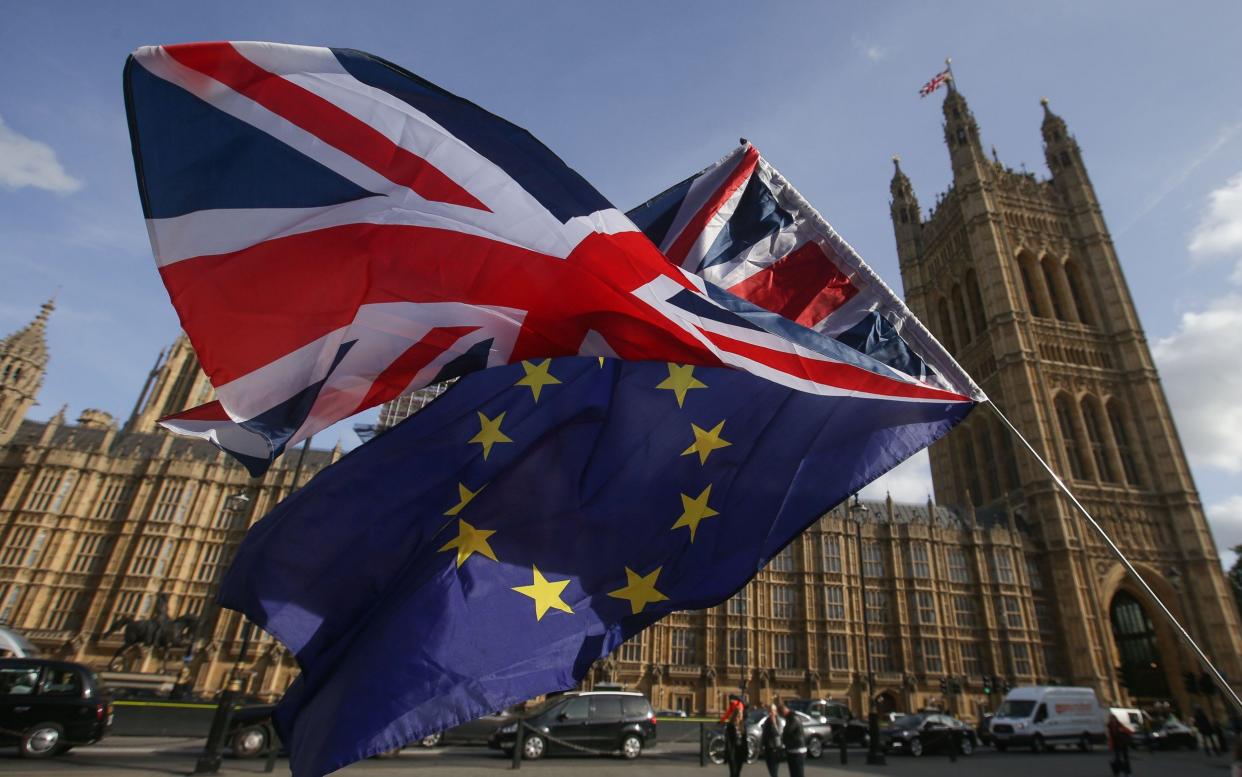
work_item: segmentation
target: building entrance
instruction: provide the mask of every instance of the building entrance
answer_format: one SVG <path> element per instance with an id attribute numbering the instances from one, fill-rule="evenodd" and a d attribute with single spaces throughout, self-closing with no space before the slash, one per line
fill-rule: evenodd
<path id="1" fill-rule="evenodd" d="M 1125 591 L 1120 591 L 1114 597 L 1110 607 L 1110 617 L 1114 638 L 1120 658 L 1120 678 L 1132 698 L 1141 703 L 1168 700 L 1171 694 L 1167 683 L 1166 670 L 1158 649 L 1156 631 L 1142 604 L 1132 595 Z"/>

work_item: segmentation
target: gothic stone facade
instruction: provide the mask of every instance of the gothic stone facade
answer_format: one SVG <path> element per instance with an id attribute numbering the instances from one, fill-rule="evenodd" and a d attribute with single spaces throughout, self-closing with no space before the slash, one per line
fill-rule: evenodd
<path id="1" fill-rule="evenodd" d="M 167 655 L 133 649 L 115 667 L 133 672 L 174 675 L 203 694 L 218 691 L 239 657 L 241 623 L 236 613 L 222 612 L 210 602 L 221 574 L 247 527 L 291 491 L 299 453 L 294 452 L 263 478 L 251 479 L 246 471 L 205 442 L 174 437 L 155 428 L 155 418 L 211 398 L 210 387 L 184 337 L 179 339 L 153 370 L 128 422 L 121 429 L 105 411 L 85 409 L 75 424 L 66 424 L 63 410 L 46 422 L 23 421 L 0 452 L 0 623 L 23 632 L 50 655 L 106 668 L 122 643 L 122 633 L 105 634 L 119 617 L 150 617 L 157 594 L 166 594 L 171 615 L 200 615 L 200 650 L 184 663 L 184 649 Z M 256 629 L 243 674 L 246 691 L 272 696 L 285 690 L 297 667 L 279 644 Z M 309 451 L 298 479 L 303 482 L 334 459 L 340 452 Z M 11 340 L 23 339 L 21 355 L 31 353 L 29 327 L 0 344 L 0 375 L 14 358 Z M 46 307 L 36 324 L 40 347 Z M 19 386 L 32 378 L 24 371 Z M 40 380 L 46 356 L 36 371 Z"/>
<path id="2" fill-rule="evenodd" d="M 647 692 L 656 706 L 700 712 L 724 709 L 727 695 L 743 689 L 752 700 L 801 697 L 828 697 L 847 701 L 854 711 L 867 709 L 866 651 L 868 647 L 881 711 L 941 707 L 972 718 L 991 706 L 981 678 L 993 671 L 1014 683 L 1030 684 L 1049 677 L 1041 647 L 1052 635 L 1050 594 L 1036 568 L 1027 563 L 1033 548 L 1013 514 L 964 512 L 960 515 L 936 505 L 902 505 L 888 501 L 868 503 L 860 527 L 844 505 L 832 510 L 783 551 L 740 592 L 719 607 L 671 615 L 628 642 L 594 668 L 590 682 L 620 682 Z M 942 697 L 939 680 L 951 675 L 966 680 L 961 697 Z M 870 640 L 864 638 L 864 612 Z"/>
<path id="3" fill-rule="evenodd" d="M 924 219 L 910 182 L 898 167 L 891 183 L 891 210 L 907 302 L 1076 493 L 1174 613 L 1229 676 L 1242 676 L 1242 632 L 1209 528 L 1130 294 L 1076 139 L 1044 100 L 1043 141 L 1051 178 L 1041 180 L 985 157 L 977 124 L 961 92 L 950 90 L 943 104 L 945 139 L 950 155 L 954 182 Z M 1182 681 L 1183 672 L 1200 670 L 1170 626 L 1032 456 L 1015 454 L 1013 440 L 986 406 L 930 450 L 937 499 L 948 504 L 999 505 L 1028 517 L 1033 566 L 1055 593 L 1053 640 L 1045 644 L 1048 674 L 1097 689 L 1103 698 L 1145 702 L 1171 698 L 1184 711 L 1193 706 Z"/>

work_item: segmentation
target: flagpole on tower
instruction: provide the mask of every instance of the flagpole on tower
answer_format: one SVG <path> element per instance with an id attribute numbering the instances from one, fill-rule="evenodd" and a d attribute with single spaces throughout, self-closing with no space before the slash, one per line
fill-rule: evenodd
<path id="1" fill-rule="evenodd" d="M 955 91 L 956 89 L 956 82 L 954 74 L 951 67 L 952 59 L 950 56 L 945 58 L 946 71 L 948 75 L 948 89 Z"/>

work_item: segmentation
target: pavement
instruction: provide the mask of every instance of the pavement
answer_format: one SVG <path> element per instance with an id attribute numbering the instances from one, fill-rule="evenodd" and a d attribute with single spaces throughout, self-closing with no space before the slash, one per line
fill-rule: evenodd
<path id="1" fill-rule="evenodd" d="M 973 755 L 951 763 L 944 755 L 928 755 L 917 759 L 906 756 L 890 756 L 886 766 L 865 766 L 863 750 L 851 750 L 849 766 L 841 766 L 835 751 L 807 764 L 807 774 L 846 777 L 878 777 L 882 775 L 929 777 L 976 775 L 980 777 L 1107 777 L 1110 773 L 1107 754 L 1102 748 L 1090 753 L 1058 752 L 1038 755 L 1025 752 L 1000 753 L 983 747 Z M 33 761 L 20 759 L 13 748 L 0 748 L 0 774 L 46 777 L 111 777 L 115 775 L 190 775 L 205 741 L 200 738 L 158 737 L 111 737 L 96 745 L 77 749 L 55 759 Z M 529 775 L 590 775 L 596 777 L 688 777 L 727 773 L 724 766 L 699 767 L 697 749 L 692 743 L 674 742 L 651 749 L 631 763 L 615 758 L 556 756 L 522 764 L 521 773 Z M 415 774 L 431 777 L 454 777 L 511 771 L 511 760 L 482 747 L 445 747 L 432 749 L 410 748 L 393 757 L 367 760 L 343 770 L 353 774 Z M 1154 753 L 1132 753 L 1133 774 L 1139 777 L 1171 775 L 1175 777 L 1227 777 L 1229 768 L 1228 756 L 1209 757 L 1199 752 Z M 265 760 L 225 760 L 221 775 L 263 775 Z M 751 777 L 767 774 L 762 762 L 747 766 L 743 773 Z M 288 760 L 277 760 L 275 775 L 288 775 Z"/>

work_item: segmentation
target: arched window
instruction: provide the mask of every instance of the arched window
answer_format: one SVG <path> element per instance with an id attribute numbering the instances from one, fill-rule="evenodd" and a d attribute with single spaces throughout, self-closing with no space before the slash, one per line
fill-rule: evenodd
<path id="1" fill-rule="evenodd" d="M 1129 694 L 1140 699 L 1168 699 L 1169 693 L 1165 670 L 1159 648 L 1154 625 L 1139 601 L 1126 591 L 1119 591 L 1114 597 L 1110 607 L 1110 620 L 1120 662 L 1121 674 Z"/>
<path id="2" fill-rule="evenodd" d="M 964 471 L 963 476 L 959 482 L 965 483 L 969 491 L 969 501 L 976 506 L 981 505 L 981 486 L 977 459 L 974 448 L 974 442 L 971 434 L 964 432 L 961 437 L 962 441 L 961 449 L 962 453 L 961 460 Z"/>
<path id="3" fill-rule="evenodd" d="M 967 272 L 965 279 L 967 294 L 971 309 L 976 336 L 982 334 L 986 328 L 986 317 L 976 274 L 973 269 Z"/>
<path id="4" fill-rule="evenodd" d="M 22 375 L 22 368 L 18 367 L 14 373 L 13 379 L 14 383 L 20 383 Z"/>
<path id="5" fill-rule="evenodd" d="M 951 295 L 953 310 L 957 327 L 957 332 L 963 344 L 969 343 L 973 338 L 968 319 L 967 312 L 960 286 L 955 284 L 952 288 Z"/>
<path id="6" fill-rule="evenodd" d="M 1111 400 L 1107 403 L 1106 411 L 1122 465 L 1127 483 L 1138 486 L 1142 483 L 1122 410 L 1117 400 Z"/>
<path id="7" fill-rule="evenodd" d="M 1019 269 L 1028 310 L 1035 317 L 1046 317 L 1045 312 L 1040 304 L 1035 284 L 1034 261 L 1027 255 L 1023 255 L 1019 260 Z"/>
<path id="8" fill-rule="evenodd" d="M 2 375 L 0 375 L 0 381 L 7 380 L 9 376 L 11 368 L 11 365 L 5 365 Z"/>
<path id="9" fill-rule="evenodd" d="M 1105 445 L 1104 431 L 1097 405 L 1097 400 L 1093 397 L 1085 397 L 1080 404 L 1089 444 L 1099 479 L 1105 482 L 1117 482 L 1117 477 L 1110 454 Z"/>
<path id="10" fill-rule="evenodd" d="M 1094 323 L 1094 318 L 1091 314 L 1085 294 L 1087 288 L 1078 264 L 1071 258 L 1065 265 L 1065 277 L 1070 294 L 1078 319 L 1081 323 L 1090 325 Z"/>
<path id="11" fill-rule="evenodd" d="M 939 299 L 938 308 L 938 315 L 940 327 L 939 338 L 941 342 L 949 352 L 955 352 L 957 348 L 953 334 L 953 325 L 949 310 L 948 302 L 943 297 Z"/>
<path id="12" fill-rule="evenodd" d="M 987 503 L 1002 496 L 1003 492 L 999 477 L 1000 464 L 995 458 L 991 435 L 990 423 L 980 423 L 975 430 L 975 437 L 983 465 L 983 485 L 987 492 L 980 495 L 980 503 Z"/>
<path id="13" fill-rule="evenodd" d="M 1059 394 L 1054 403 L 1059 428 L 1070 468 L 1071 476 L 1075 479 L 1085 479 L 1085 466 L 1082 456 L 1082 452 L 1076 434 L 1073 417 L 1073 404 L 1066 394 Z"/>
<path id="14" fill-rule="evenodd" d="M 993 421 L 989 425 L 993 438 L 996 442 L 996 449 L 1001 457 L 996 463 L 997 468 L 1001 475 L 1006 491 L 1011 491 L 1020 487 L 1020 481 L 1013 443 L 1010 436 L 1003 427 Z"/>
<path id="15" fill-rule="evenodd" d="M 1057 320 L 1069 321 L 1064 299 L 1063 301 L 1059 281 L 1061 267 L 1057 261 L 1050 257 L 1045 257 L 1042 262 L 1043 275 L 1052 308 L 1052 314 Z"/>

